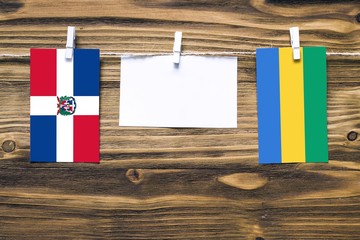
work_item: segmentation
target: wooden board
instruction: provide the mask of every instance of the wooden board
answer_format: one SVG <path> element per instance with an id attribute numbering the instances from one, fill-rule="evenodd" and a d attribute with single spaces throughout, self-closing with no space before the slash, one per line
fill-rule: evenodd
<path id="1" fill-rule="evenodd" d="M 0 223 L 0 239 L 97 239 L 101 237 L 108 239 L 358 239 L 360 234 L 360 141 L 357 134 L 360 130 L 360 55 L 336 55 L 337 53 L 360 53 L 360 5 L 358 1 L 325 1 L 217 0 L 213 1 L 195 0 L 109 0 L 105 1 L 79 0 L 48 1 L 44 0 L 10 0 L 0 2 Z M 118 128 L 118 114 L 120 71 L 120 59 L 116 56 L 103 55 L 101 59 L 101 164 L 29 164 L 29 56 L 29 48 L 36 47 L 64 48 L 66 40 L 66 28 L 69 24 L 77 27 L 77 48 L 100 48 L 102 53 L 111 52 L 172 52 L 173 31 L 183 31 L 183 52 L 252 52 L 259 47 L 276 47 L 289 46 L 289 26 L 299 26 L 302 46 L 325 45 L 329 54 L 328 59 L 328 96 L 329 164 L 293 164 L 260 166 L 257 162 L 257 117 L 254 55 L 238 55 L 238 129 L 172 129 Z M 4 56 L 13 54 L 26 56 Z"/>

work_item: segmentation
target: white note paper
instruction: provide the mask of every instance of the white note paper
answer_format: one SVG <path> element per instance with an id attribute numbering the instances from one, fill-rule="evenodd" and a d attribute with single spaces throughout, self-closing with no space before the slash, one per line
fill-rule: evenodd
<path id="1" fill-rule="evenodd" d="M 121 57 L 121 66 L 120 105 L 119 126 L 128 126 L 159 127 L 194 128 L 237 128 L 237 57 L 181 56 L 180 64 L 174 64 L 172 60 L 172 56 L 152 56 L 150 57 Z"/>

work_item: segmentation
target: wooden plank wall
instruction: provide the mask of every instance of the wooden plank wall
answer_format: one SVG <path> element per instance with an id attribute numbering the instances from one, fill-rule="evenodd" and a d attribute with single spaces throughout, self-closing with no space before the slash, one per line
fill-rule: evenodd
<path id="1" fill-rule="evenodd" d="M 289 1 L 271 0 L 100 0 L 7 0 L 0 3 L 0 239 L 267 239 L 360 239 L 360 141 L 357 135 L 360 130 L 360 56 L 355 54 L 360 52 L 360 4 L 358 0 L 347 1 L 293 0 Z M 294 164 L 261 166 L 257 164 L 257 125 L 255 63 L 255 55 L 238 55 L 238 129 L 172 129 L 118 128 L 118 115 L 120 68 L 120 59 L 115 56 L 101 56 L 101 164 L 29 164 L 29 56 L 29 48 L 40 47 L 64 48 L 66 40 L 66 28 L 69 24 L 77 27 L 77 48 L 100 48 L 102 52 L 172 52 L 173 31 L 183 31 L 183 51 L 210 52 L 253 51 L 260 47 L 278 47 L 289 46 L 289 26 L 300 26 L 302 46 L 325 45 L 329 53 L 353 53 L 353 55 L 328 55 L 328 94 L 329 164 Z M 6 56 L 15 54 L 24 56 Z"/>

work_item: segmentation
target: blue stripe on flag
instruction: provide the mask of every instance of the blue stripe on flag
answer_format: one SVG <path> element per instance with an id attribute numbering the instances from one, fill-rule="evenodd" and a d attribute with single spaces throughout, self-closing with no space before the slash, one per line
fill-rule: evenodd
<path id="1" fill-rule="evenodd" d="M 276 163 L 281 163 L 281 145 L 280 112 L 280 98 L 279 75 L 279 55 L 278 48 L 271 48 L 267 49 L 256 49 L 256 63 L 257 85 L 258 113 L 258 125 L 259 159 L 259 163 L 263 164 Z"/>
<path id="2" fill-rule="evenodd" d="M 56 116 L 30 116 L 30 145 L 31 149 L 30 154 L 30 162 L 56 162 Z M 63 150 L 66 151 L 66 149 Z"/>
<path id="3" fill-rule="evenodd" d="M 100 68 L 99 49 L 74 49 L 74 96 L 99 96 L 99 90 Z"/>

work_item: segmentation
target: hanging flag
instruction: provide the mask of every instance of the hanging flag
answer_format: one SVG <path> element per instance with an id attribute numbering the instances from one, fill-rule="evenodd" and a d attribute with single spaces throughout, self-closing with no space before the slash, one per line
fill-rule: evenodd
<path id="1" fill-rule="evenodd" d="M 30 162 L 99 162 L 99 84 L 100 72 L 99 49 L 74 49 L 74 55 L 72 59 L 65 59 L 65 49 L 30 49 Z"/>
<path id="2" fill-rule="evenodd" d="M 278 163 L 311 162 L 328 162 L 327 117 L 326 100 L 327 102 L 326 48 L 322 47 L 303 47 L 301 50 L 301 60 L 293 60 L 292 48 L 278 48 L 256 49 L 256 56 L 257 86 L 258 110 L 258 119 L 259 163 L 263 164 Z"/>

